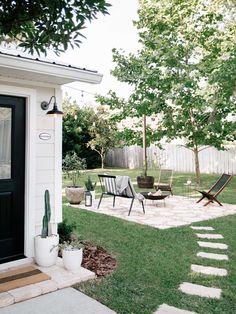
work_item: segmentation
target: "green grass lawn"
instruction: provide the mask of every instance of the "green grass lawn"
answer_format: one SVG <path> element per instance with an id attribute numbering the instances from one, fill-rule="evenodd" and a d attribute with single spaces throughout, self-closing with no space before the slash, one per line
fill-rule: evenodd
<path id="1" fill-rule="evenodd" d="M 131 170 L 133 169 L 114 168 L 107 169 L 101 170 L 102 169 L 97 169 L 82 171 L 79 180 L 79 184 L 83 186 L 86 179 L 89 174 L 94 182 L 98 182 L 98 173 L 104 173 L 118 175 L 128 175 L 131 179 L 134 184 L 134 187 L 137 192 L 141 191 L 136 184 L 136 179 L 141 173 L 140 169 Z M 194 183 L 195 177 L 193 173 L 186 173 L 174 172 L 173 181 L 173 191 L 175 195 L 186 195 L 186 190 L 184 187 L 184 183 L 189 179 Z M 219 200 L 224 203 L 236 204 L 236 179 L 234 176 L 229 185 L 225 189 L 219 196 Z M 220 176 L 215 174 L 201 174 L 202 181 L 201 188 L 207 190 L 213 185 Z M 148 174 L 154 176 L 156 182 L 158 179 L 158 170 L 150 170 Z M 200 197 L 200 193 L 193 191 L 192 196 L 196 197 Z M 95 191 L 99 194 L 101 190 L 98 184 Z M 69 181 L 65 177 L 64 181 L 64 185 L 68 185 Z"/>
<path id="2" fill-rule="evenodd" d="M 213 226 L 217 232 L 223 235 L 225 239 L 214 241 L 228 244 L 229 248 L 226 253 L 229 257 L 230 261 L 213 261 L 197 258 L 196 253 L 200 251 L 209 252 L 220 252 L 213 249 L 200 249 L 197 244 L 197 239 L 192 229 L 188 226 L 164 230 L 160 230 L 147 226 L 133 223 L 109 216 L 71 207 L 64 205 L 64 216 L 68 221 L 77 223 L 77 231 L 81 238 L 104 247 L 117 258 L 117 270 L 112 274 L 104 278 L 95 280 L 80 284 L 76 288 L 111 308 L 118 313 L 129 314 L 151 314 L 163 303 L 202 314 L 236 314 L 236 215 L 203 222 L 197 224 Z M 186 295 L 177 290 L 182 282 L 190 282 L 208 286 L 221 288 L 223 292 L 221 300 L 215 300 Z M 191 263 L 226 268 L 229 273 L 227 277 L 219 277 L 199 275 L 190 272 Z M 194 174 L 174 173 L 173 186 L 174 194 L 179 195 L 183 194 L 183 184 L 188 179 L 194 180 Z M 236 204 L 236 182 L 235 177 L 219 198 L 223 202 Z M 114 174 L 129 175 L 134 182 L 140 173 L 136 170 L 118 169 L 105 169 L 103 172 Z M 81 175 L 80 184 L 84 185 L 85 180 L 89 174 L 94 181 L 98 181 L 97 174 L 102 173 L 100 169 L 86 171 Z M 219 175 L 202 175 L 203 187 L 208 188 L 215 182 Z M 99 195 L 100 189 L 97 185 L 96 190 Z M 155 175 L 154 171 L 148 174 Z M 156 180 L 159 174 L 155 174 Z M 64 185 L 68 184 L 65 180 Z"/>
<path id="3" fill-rule="evenodd" d="M 229 248 L 227 252 L 230 261 L 209 261 L 195 257 L 200 250 L 197 244 L 197 240 L 192 229 L 187 226 L 165 230 L 159 230 L 151 227 L 128 222 L 123 220 L 79 209 L 64 206 L 64 215 L 68 220 L 77 222 L 77 230 L 82 238 L 103 246 L 117 258 L 117 271 L 104 278 L 83 283 L 75 287 L 119 313 L 145 314 L 154 312 L 160 304 L 164 303 L 203 314 L 236 314 L 236 308 L 236 219 L 236 215 L 204 222 L 200 225 L 209 225 L 214 227 L 216 231 L 224 235 L 224 240 L 216 240 L 228 244 Z M 179 286 L 183 281 L 201 284 L 212 287 L 219 287 L 224 291 L 221 300 L 215 300 L 186 295 L 177 290 Z M 225 267 L 230 274 L 226 277 L 218 277 L 198 275 L 190 272 L 190 267 L 193 263 L 212 266 Z M 213 249 L 200 249 L 206 252 L 217 252 Z"/>

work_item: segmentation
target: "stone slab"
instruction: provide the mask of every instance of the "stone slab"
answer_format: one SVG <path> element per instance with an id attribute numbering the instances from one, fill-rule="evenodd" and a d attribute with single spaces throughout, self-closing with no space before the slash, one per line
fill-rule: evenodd
<path id="1" fill-rule="evenodd" d="M 4 293 L 0 293 L 0 308 L 7 306 L 8 306 L 14 303 L 14 297 L 7 292 L 2 292 Z"/>
<path id="2" fill-rule="evenodd" d="M 33 284 L 11 290 L 8 291 L 8 293 L 14 297 L 14 302 L 19 302 L 33 298 L 42 294 L 42 292 L 41 288 Z"/>
<path id="3" fill-rule="evenodd" d="M 42 292 L 42 294 L 48 293 L 51 292 L 58 290 L 56 289 L 58 288 L 56 283 L 51 280 L 45 280 L 47 281 L 38 282 L 40 283 L 35 283 L 34 285 L 40 288 Z"/>
<path id="4" fill-rule="evenodd" d="M 176 308 L 177 307 L 170 306 L 166 304 L 162 304 L 154 314 L 198 314 L 195 312 L 189 311 Z"/>
<path id="5" fill-rule="evenodd" d="M 181 284 L 179 288 L 182 292 L 187 294 L 194 295 L 202 297 L 212 298 L 216 299 L 220 299 L 221 294 L 222 290 L 218 288 L 207 287 L 205 286 L 185 282 Z"/>
<path id="6" fill-rule="evenodd" d="M 202 234 L 196 233 L 196 234 L 198 238 L 209 239 L 223 239 L 224 237 L 220 234 Z"/>
<path id="7" fill-rule="evenodd" d="M 212 248 L 219 249 L 223 250 L 228 249 L 228 245 L 221 243 L 205 242 L 199 241 L 197 242 L 200 247 Z"/>
<path id="8" fill-rule="evenodd" d="M 216 230 L 212 227 L 202 226 L 192 226 L 190 227 L 194 230 L 204 230 L 211 231 Z"/>
<path id="9" fill-rule="evenodd" d="M 72 288 L 65 288 L 67 289 L 58 290 L 54 292 L 47 294 L 42 295 L 33 299 L 11 305 L 2 309 L 1 310 L 1 314 L 65 314 L 115 314 L 115 312 L 95 300 Z"/>
<path id="10" fill-rule="evenodd" d="M 195 272 L 208 275 L 221 276 L 227 276 L 227 270 L 223 268 L 219 268 L 215 267 L 205 266 L 193 264 L 192 266 L 191 264 L 191 269 L 194 273 Z"/>
<path id="11" fill-rule="evenodd" d="M 207 253 L 205 252 L 198 252 L 197 255 L 199 257 L 210 259 L 217 260 L 228 260 L 228 256 L 224 254 Z"/>

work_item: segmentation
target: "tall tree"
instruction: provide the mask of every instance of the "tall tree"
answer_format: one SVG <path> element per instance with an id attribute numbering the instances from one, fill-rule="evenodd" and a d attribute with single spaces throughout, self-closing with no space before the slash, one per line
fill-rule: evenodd
<path id="1" fill-rule="evenodd" d="M 96 111 L 93 121 L 89 128 L 89 132 L 91 137 L 91 139 L 87 144 L 87 146 L 91 148 L 91 149 L 99 154 L 101 161 L 101 167 L 103 170 L 106 155 L 109 149 L 116 146 L 117 144 L 117 128 L 116 123 L 111 120 L 110 117 L 110 113 L 103 107 L 105 106 L 99 106 Z"/>
<path id="2" fill-rule="evenodd" d="M 112 73 L 121 81 L 133 85 L 134 89 L 127 103 L 120 99 L 112 92 L 103 102 L 110 104 L 113 109 L 119 109 L 119 117 L 123 118 L 127 114 L 135 115 L 140 117 L 144 114 L 148 116 L 158 115 L 155 137 L 170 140 L 177 138 L 182 139 L 185 146 L 193 151 L 195 160 L 196 180 L 199 185 L 200 178 L 199 152 L 209 146 L 213 146 L 219 149 L 224 149 L 225 141 L 234 141 L 236 137 L 235 112 L 236 45 L 235 40 L 236 31 L 235 22 L 235 10 L 224 5 L 215 4 L 214 1 L 196 0 L 191 1 L 185 0 L 140 0 L 139 20 L 135 24 L 139 32 L 139 37 L 143 48 L 136 54 L 126 55 L 123 51 L 114 50 L 113 58 L 116 65 Z"/>
<path id="3" fill-rule="evenodd" d="M 32 55 L 35 50 L 38 54 L 41 52 L 45 54 L 50 47 L 54 52 L 58 54 L 63 51 L 67 50 L 68 46 L 80 46 L 82 34 L 81 31 L 85 26 L 86 22 L 95 19 L 99 12 L 107 14 L 107 10 L 110 5 L 104 0 L 19 0 L 6 0 L 0 2 L 0 39 L 2 40 L 11 38 L 17 40 L 20 44 L 18 45 L 28 50 Z"/>
<path id="4" fill-rule="evenodd" d="M 66 154 L 75 152 L 81 158 L 86 159 L 86 163 L 88 168 L 95 168 L 99 166 L 100 162 L 99 158 L 96 153 L 91 148 L 87 147 L 87 144 L 92 138 L 89 132 L 89 128 L 92 124 L 95 118 L 95 113 L 92 108 L 86 107 L 80 108 L 76 102 L 71 102 L 68 96 L 63 100 L 63 110 L 64 114 L 63 121 L 63 156 L 65 157 Z"/>

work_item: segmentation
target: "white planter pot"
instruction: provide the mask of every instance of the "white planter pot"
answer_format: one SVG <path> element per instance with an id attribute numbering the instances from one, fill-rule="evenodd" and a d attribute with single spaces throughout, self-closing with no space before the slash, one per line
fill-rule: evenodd
<path id="1" fill-rule="evenodd" d="M 52 235 L 48 237 L 42 239 L 40 235 L 35 237 L 34 246 L 35 244 L 35 260 L 38 265 L 44 267 L 48 267 L 53 265 L 56 264 L 58 254 L 58 250 L 59 236 L 57 235 Z"/>
<path id="2" fill-rule="evenodd" d="M 62 250 L 62 254 L 63 262 L 64 266 L 67 270 L 72 271 L 78 270 L 81 266 L 83 254 L 83 249 L 82 248 L 80 249 L 70 250 L 64 249 Z"/>
<path id="3" fill-rule="evenodd" d="M 65 190 L 66 197 L 70 204 L 80 204 L 80 202 L 84 199 L 84 195 L 85 189 L 82 187 L 66 187 Z"/>

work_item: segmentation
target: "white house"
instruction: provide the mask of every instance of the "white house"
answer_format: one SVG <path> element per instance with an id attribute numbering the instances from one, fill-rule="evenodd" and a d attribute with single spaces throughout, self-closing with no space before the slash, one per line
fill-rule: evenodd
<path id="1" fill-rule="evenodd" d="M 39 60 L 7 51 L 1 50 L 0 55 L 0 269 L 6 267 L 23 263 L 34 256 L 34 236 L 40 233 L 44 206 L 44 190 L 50 190 L 52 214 L 51 220 L 54 233 L 57 229 L 57 223 L 62 221 L 61 186 L 62 131 L 62 118 L 46 116 L 46 111 L 41 108 L 41 102 L 48 102 L 53 95 L 60 107 L 62 99 L 61 85 L 76 81 L 97 84 L 101 82 L 103 76 L 96 72 L 72 66 Z M 52 109 L 53 102 L 49 109 Z"/>

